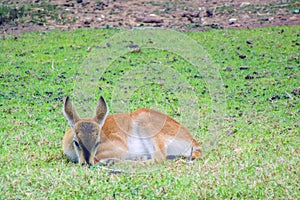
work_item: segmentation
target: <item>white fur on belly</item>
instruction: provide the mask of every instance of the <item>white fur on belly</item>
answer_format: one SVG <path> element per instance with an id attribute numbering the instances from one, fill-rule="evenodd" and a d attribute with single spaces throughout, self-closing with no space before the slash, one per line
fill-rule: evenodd
<path id="1" fill-rule="evenodd" d="M 185 140 L 179 139 L 168 139 L 167 138 L 165 146 L 166 144 L 167 155 L 170 156 L 189 156 L 191 154 L 191 150 L 192 146 L 191 142 Z"/>
<path id="2" fill-rule="evenodd" d="M 152 142 L 151 138 L 141 138 L 133 136 L 129 136 L 127 140 L 128 150 L 128 154 L 126 159 L 134 159 L 132 160 L 139 159 L 149 159 L 153 158 L 154 153 L 155 149 L 153 141 Z"/>
<path id="3" fill-rule="evenodd" d="M 143 128 L 139 127 L 134 123 L 132 125 L 133 129 L 132 134 L 128 136 L 127 140 L 128 150 L 128 154 L 126 157 L 126 159 L 134 159 L 132 160 L 139 159 L 152 159 L 155 152 L 155 146 L 153 142 L 151 137 L 145 132 Z"/>

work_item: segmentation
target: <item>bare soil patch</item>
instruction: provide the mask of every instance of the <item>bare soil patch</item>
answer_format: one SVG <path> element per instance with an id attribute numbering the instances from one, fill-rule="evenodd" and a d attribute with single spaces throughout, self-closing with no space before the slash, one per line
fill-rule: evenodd
<path id="1" fill-rule="evenodd" d="M 299 0 L 253 0 L 249 1 L 245 0 L 195 0 L 191 1 L 185 0 L 182 1 L 176 0 L 167 1 L 163 0 L 126 0 L 122 1 L 110 0 L 95 0 L 91 1 L 83 0 L 50 0 L 46 1 L 36 0 L 23 0 L 15 1 L 3 0 L 0 4 L 0 24 L 2 33 L 19 33 L 37 30 L 54 30 L 52 29 L 67 30 L 81 28 L 113 28 L 128 29 L 136 27 L 157 27 L 170 28 L 183 31 L 198 30 L 230 28 L 248 28 L 269 26 L 290 25 L 300 25 L 300 16 L 299 12 L 300 4 Z"/>

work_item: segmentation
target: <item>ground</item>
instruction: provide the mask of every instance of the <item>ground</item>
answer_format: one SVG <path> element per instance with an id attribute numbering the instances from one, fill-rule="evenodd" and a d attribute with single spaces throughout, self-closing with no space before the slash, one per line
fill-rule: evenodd
<path id="1" fill-rule="evenodd" d="M 131 1 L 90 2 L 75 0 L 69 2 L 52 0 L 48 2 L 36 0 L 31 2 L 0 0 L 0 29 L 4 34 L 0 35 L 0 191 L 0 199 L 90 199 L 299 199 L 300 127 L 299 119 L 300 109 L 300 50 L 299 1 L 246 1 L 198 3 L 194 1 L 172 1 L 168 3 Z M 67 160 L 62 151 L 61 141 L 66 130 L 70 128 L 62 112 L 63 97 L 70 96 L 82 117 L 91 117 L 100 94 L 104 96 L 112 113 L 132 111 L 141 107 L 158 108 L 189 128 L 202 147 L 204 158 L 190 162 L 180 159 L 147 166 L 121 163 L 112 166 L 82 167 Z M 179 31 L 162 30 L 158 31 L 126 31 L 122 30 L 142 26 L 155 26 L 171 28 Z M 200 31 L 201 30 L 223 28 L 223 30 Z M 60 30 L 77 29 L 72 31 L 51 31 Z M 258 26 L 271 26 L 260 28 L 251 28 Z M 17 35 L 27 31 L 31 32 Z"/>
<path id="2" fill-rule="evenodd" d="M 186 0 L 182 1 L 176 0 L 167 1 L 159 0 L 152 1 L 148 0 L 130 0 L 123 1 L 95 0 L 91 1 L 83 0 L 52 0 L 48 1 L 34 0 L 3 0 L 0 4 L 0 25 L 2 33 L 19 33 L 37 30 L 49 30 L 56 29 L 65 30 L 81 28 L 129 28 L 147 26 L 170 28 L 183 31 L 196 30 L 231 28 L 248 28 L 268 26 L 289 25 L 300 25 L 300 17 L 299 13 L 300 3 L 298 0 L 230 0 L 196 0 L 190 1 Z"/>

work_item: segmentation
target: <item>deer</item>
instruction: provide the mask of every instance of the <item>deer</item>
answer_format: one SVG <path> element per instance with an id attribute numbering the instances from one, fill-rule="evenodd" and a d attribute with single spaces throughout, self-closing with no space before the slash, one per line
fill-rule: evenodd
<path id="1" fill-rule="evenodd" d="M 120 113 L 108 115 L 108 106 L 103 97 L 101 96 L 97 105 L 95 114 L 93 118 L 80 118 L 68 95 L 64 100 L 63 105 L 63 113 L 71 127 L 65 134 L 62 141 L 62 145 L 63 151 L 67 158 L 72 161 L 81 165 L 85 165 L 92 166 L 101 163 L 107 163 L 113 160 L 117 160 L 120 162 L 129 160 L 138 162 L 150 160 L 156 162 L 160 162 L 166 159 L 173 159 L 179 157 L 188 158 L 192 160 L 202 157 L 201 146 L 193 137 L 189 130 L 171 117 L 155 110 L 148 108 L 140 108 L 131 113 Z"/>

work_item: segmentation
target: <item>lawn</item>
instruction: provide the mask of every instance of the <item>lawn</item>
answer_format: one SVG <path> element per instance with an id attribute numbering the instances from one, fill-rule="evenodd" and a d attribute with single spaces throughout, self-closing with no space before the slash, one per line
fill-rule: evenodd
<path id="1" fill-rule="evenodd" d="M 300 183 L 300 130 L 299 125 L 300 103 L 300 27 L 273 27 L 245 30 L 213 30 L 206 32 L 196 32 L 184 33 L 157 31 L 152 33 L 170 34 L 146 40 L 149 35 L 137 34 L 130 32 L 102 29 L 84 29 L 72 31 L 56 31 L 27 33 L 16 36 L 10 35 L 2 36 L 0 43 L 0 111 L 1 115 L 0 138 L 0 199 L 156 199 L 297 199 L 300 195 L 299 187 Z M 98 166 L 92 168 L 82 167 L 68 161 L 62 153 L 61 140 L 69 126 L 62 113 L 62 99 L 68 95 L 73 99 L 81 116 L 91 117 L 98 99 L 102 94 L 109 104 L 111 113 L 132 111 L 140 107 L 154 108 L 170 115 L 188 127 L 196 138 L 202 143 L 204 155 L 202 159 L 190 163 L 183 160 L 169 161 L 148 166 L 115 165 L 111 168 Z M 135 38 L 127 37 L 127 33 Z M 139 41 L 146 45 L 139 45 Z"/>

